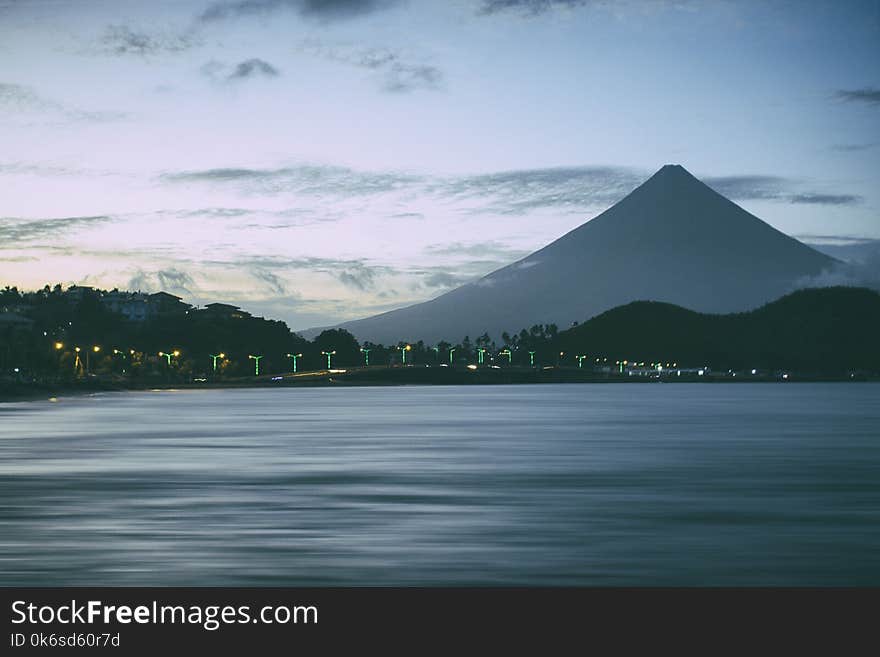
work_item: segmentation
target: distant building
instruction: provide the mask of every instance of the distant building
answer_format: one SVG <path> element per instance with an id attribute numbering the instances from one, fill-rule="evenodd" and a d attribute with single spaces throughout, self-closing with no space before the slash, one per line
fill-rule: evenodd
<path id="1" fill-rule="evenodd" d="M 202 311 L 204 314 L 213 318 L 224 319 L 241 319 L 251 317 L 251 314 L 242 310 L 238 307 L 233 305 L 221 303 L 212 303 L 206 305 Z"/>
<path id="2" fill-rule="evenodd" d="M 184 314 L 190 310 L 191 306 L 182 302 L 182 298 L 162 291 L 147 296 L 147 303 L 149 308 L 148 313 L 149 317 L 174 315 L 179 314 Z"/>
<path id="3" fill-rule="evenodd" d="M 150 314 L 150 309 L 147 295 L 139 292 L 134 293 L 126 292 L 120 292 L 115 290 L 106 294 L 102 298 L 102 304 L 112 312 L 122 315 L 127 321 L 136 322 L 142 322 L 149 318 Z"/>
<path id="4" fill-rule="evenodd" d="M 82 286 L 72 285 L 64 292 L 64 296 L 68 302 L 74 305 L 77 305 L 82 302 L 85 297 L 98 294 L 94 287 L 88 286 Z"/>

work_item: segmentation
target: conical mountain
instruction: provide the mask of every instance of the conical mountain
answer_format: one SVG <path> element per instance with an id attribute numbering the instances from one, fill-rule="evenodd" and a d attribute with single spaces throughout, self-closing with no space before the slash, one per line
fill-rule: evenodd
<path id="1" fill-rule="evenodd" d="M 702 183 L 679 165 L 666 165 L 613 207 L 527 257 L 432 300 L 341 325 L 360 339 L 389 344 L 400 340 L 455 341 L 487 332 L 494 337 L 536 324 L 556 323 L 561 329 L 617 306 L 637 300 L 664 301 L 702 312 L 725 313 L 752 309 L 790 292 L 801 278 L 817 275 L 837 261 L 776 230 Z"/>

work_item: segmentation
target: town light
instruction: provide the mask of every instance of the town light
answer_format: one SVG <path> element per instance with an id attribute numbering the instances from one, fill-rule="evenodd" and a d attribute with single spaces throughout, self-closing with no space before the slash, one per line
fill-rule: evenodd
<path id="1" fill-rule="evenodd" d="M 370 348 L 360 348 L 360 352 L 364 354 L 365 362 L 365 366 L 369 366 L 369 354 L 372 349 Z"/>
<path id="2" fill-rule="evenodd" d="M 536 351 L 532 350 L 527 353 L 529 353 L 530 361 L 530 366 L 534 368 L 534 358 Z"/>
<path id="3" fill-rule="evenodd" d="M 508 358 L 508 363 L 511 364 L 512 360 L 512 354 L 511 349 L 507 348 L 499 352 L 500 355 L 505 356 Z"/>
<path id="4" fill-rule="evenodd" d="M 302 357 L 302 353 L 294 354 L 287 353 L 285 356 L 292 359 L 292 372 L 295 373 L 297 372 L 297 359 Z"/>
<path id="5" fill-rule="evenodd" d="M 172 357 L 177 357 L 181 354 L 179 350 L 174 350 L 171 352 L 167 352 L 161 351 L 157 353 L 161 357 L 165 357 L 167 361 L 168 366 L 170 367 Z"/>
<path id="6" fill-rule="evenodd" d="M 326 356 L 327 362 L 327 369 L 329 370 L 331 367 L 331 357 L 336 354 L 336 350 L 331 350 L 333 351 L 322 351 L 321 354 Z"/>
<path id="7" fill-rule="evenodd" d="M 456 350 L 456 348 L 450 348 L 449 351 L 449 361 L 450 365 L 453 365 L 453 355 Z"/>
<path id="8" fill-rule="evenodd" d="M 582 368 L 582 361 L 588 357 L 585 355 L 579 355 L 577 356 L 578 366 L 580 368 Z"/>
<path id="9" fill-rule="evenodd" d="M 216 372 L 217 368 L 217 363 L 218 359 L 224 359 L 226 354 L 222 352 L 216 355 L 210 354 L 209 355 L 209 356 L 212 360 L 213 367 L 213 371 Z"/>
<path id="10" fill-rule="evenodd" d="M 406 366 L 406 353 L 412 349 L 411 345 L 407 344 L 407 345 L 398 347 L 402 354 L 402 364 Z"/>
<path id="11" fill-rule="evenodd" d="M 261 355 L 248 355 L 248 359 L 253 359 L 255 362 L 255 376 L 259 376 L 260 368 L 260 360 L 265 356 Z"/>
<path id="12" fill-rule="evenodd" d="M 478 355 L 478 364 L 482 365 L 484 362 L 484 355 L 486 351 L 486 349 L 481 347 L 477 349 Z"/>
<path id="13" fill-rule="evenodd" d="M 59 342 L 55 342 L 54 347 L 56 350 L 60 350 L 64 347 L 63 343 Z"/>

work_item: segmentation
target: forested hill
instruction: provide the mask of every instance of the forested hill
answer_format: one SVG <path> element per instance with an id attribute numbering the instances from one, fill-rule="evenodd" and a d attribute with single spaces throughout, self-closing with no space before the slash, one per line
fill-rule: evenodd
<path id="1" fill-rule="evenodd" d="M 716 369 L 787 369 L 827 373 L 880 370 L 880 294 L 865 288 L 832 287 L 797 291 L 750 312 L 724 315 L 700 314 L 675 305 L 648 301 L 639 301 L 615 308 L 559 334 L 558 344 L 561 351 L 605 355 L 647 362 L 675 361 L 680 364 L 707 365 Z"/>

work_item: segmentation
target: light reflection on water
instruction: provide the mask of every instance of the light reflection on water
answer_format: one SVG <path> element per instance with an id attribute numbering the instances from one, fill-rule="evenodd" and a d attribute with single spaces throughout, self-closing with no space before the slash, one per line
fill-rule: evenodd
<path id="1" fill-rule="evenodd" d="M 880 384 L 570 384 L 521 386 L 270 389 L 117 393 L 44 402 L 0 404 L 0 585 L 405 585 L 880 584 Z"/>

